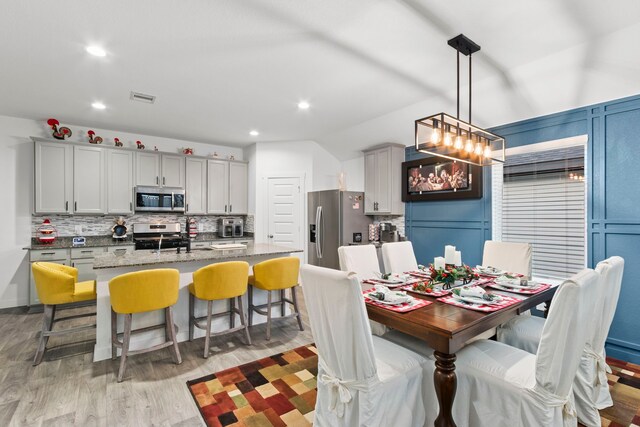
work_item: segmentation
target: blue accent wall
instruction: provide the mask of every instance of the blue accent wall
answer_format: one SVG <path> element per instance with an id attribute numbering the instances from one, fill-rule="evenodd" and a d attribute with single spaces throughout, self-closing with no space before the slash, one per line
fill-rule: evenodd
<path id="1" fill-rule="evenodd" d="M 592 269 L 599 261 L 615 255 L 625 258 L 625 271 L 619 303 L 606 345 L 607 355 L 638 364 L 640 360 L 640 275 L 640 186 L 638 177 L 640 168 L 640 96 L 635 96 L 496 127 L 492 131 L 506 138 L 508 148 L 585 134 L 588 135 L 587 157 L 585 161 L 587 180 L 587 263 Z M 491 188 L 489 167 L 484 169 L 484 198 L 477 200 L 421 202 L 405 203 L 406 234 L 413 243 L 418 261 L 423 264 L 431 263 L 435 256 L 442 256 L 445 244 L 452 244 L 463 250 L 463 261 L 471 266 L 481 262 L 484 240 L 491 240 Z M 423 156 L 410 146 L 406 151 L 406 160 L 414 160 Z"/>

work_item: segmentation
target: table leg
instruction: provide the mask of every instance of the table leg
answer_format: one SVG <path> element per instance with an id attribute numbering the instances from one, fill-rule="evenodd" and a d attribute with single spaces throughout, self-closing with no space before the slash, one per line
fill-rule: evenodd
<path id="1" fill-rule="evenodd" d="M 435 365 L 434 380 L 435 388 L 439 404 L 439 413 L 435 423 L 435 427 L 455 427 L 456 425 L 452 416 L 452 408 L 457 385 L 457 381 L 455 371 L 455 367 L 456 355 L 434 351 L 434 355 L 436 359 Z"/>
<path id="2" fill-rule="evenodd" d="M 550 309 L 551 301 L 549 300 L 544 302 L 545 307 L 545 311 L 543 316 L 544 316 L 545 320 L 548 316 L 549 310 Z"/>

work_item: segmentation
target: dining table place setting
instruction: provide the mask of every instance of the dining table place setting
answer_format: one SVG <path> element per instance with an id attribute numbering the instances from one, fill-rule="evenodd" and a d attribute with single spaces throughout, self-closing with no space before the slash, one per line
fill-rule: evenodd
<path id="1" fill-rule="evenodd" d="M 531 280 L 528 280 L 519 275 L 509 274 L 505 274 L 500 276 L 499 276 L 489 282 L 487 286 L 498 290 L 515 293 L 526 295 L 533 295 L 542 292 L 551 287 L 551 285 Z"/>
<path id="2" fill-rule="evenodd" d="M 390 273 L 392 274 L 380 274 L 380 276 L 375 278 L 368 278 L 362 281 L 363 284 L 379 285 L 383 285 L 387 287 L 391 288 L 408 285 L 421 281 L 423 279 L 416 277 L 414 277 L 408 274 Z"/>
<path id="3" fill-rule="evenodd" d="M 452 290 L 451 295 L 438 298 L 438 301 L 459 307 L 484 312 L 494 312 L 518 303 L 522 301 L 520 298 L 488 292 L 480 286 L 476 285 L 465 285 Z"/>
<path id="4" fill-rule="evenodd" d="M 462 281 L 455 282 L 449 288 L 443 283 L 433 281 L 429 276 L 421 281 L 403 286 L 399 289 L 401 290 L 432 297 L 439 297 L 451 294 L 454 288 L 467 285 L 472 286 L 479 286 L 491 283 L 491 279 L 485 278 L 472 279 L 469 283 L 465 283 Z"/>
<path id="5" fill-rule="evenodd" d="M 362 292 L 366 303 L 372 305 L 396 312 L 402 313 L 412 311 L 432 304 L 432 302 L 423 299 L 415 298 L 405 292 L 391 289 L 384 285 L 378 284 L 372 288 Z"/>

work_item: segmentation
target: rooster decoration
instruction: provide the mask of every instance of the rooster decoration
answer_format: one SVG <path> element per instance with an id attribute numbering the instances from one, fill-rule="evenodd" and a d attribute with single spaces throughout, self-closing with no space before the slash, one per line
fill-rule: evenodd
<path id="1" fill-rule="evenodd" d="M 120 139 L 116 137 L 115 139 L 114 137 L 114 142 L 116 147 L 123 147 L 123 143 L 119 140 Z"/>
<path id="2" fill-rule="evenodd" d="M 72 132 L 68 127 L 58 127 L 59 121 L 53 118 L 52 118 L 47 121 L 47 124 L 51 127 L 52 131 L 52 135 L 55 139 L 62 140 L 66 138 L 71 136 Z"/>
<path id="3" fill-rule="evenodd" d="M 142 144 L 142 142 L 138 140 L 137 142 L 136 140 L 137 149 L 139 149 L 144 150 L 145 148 L 144 144 Z"/>
<path id="4" fill-rule="evenodd" d="M 95 132 L 93 130 L 89 130 L 88 133 L 89 138 L 89 142 L 92 144 L 100 144 L 103 142 L 103 138 L 99 136 L 95 136 Z"/>

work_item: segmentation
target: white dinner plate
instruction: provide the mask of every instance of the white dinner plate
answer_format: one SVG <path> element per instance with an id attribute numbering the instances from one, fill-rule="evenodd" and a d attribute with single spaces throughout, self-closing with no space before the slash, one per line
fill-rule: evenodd
<path id="1" fill-rule="evenodd" d="M 507 282 L 500 281 L 496 280 L 495 284 L 504 288 L 517 289 L 530 290 L 534 290 L 539 288 L 542 284 L 538 282 L 530 281 L 529 280 L 529 285 L 526 286 L 518 285 Z"/>
<path id="2" fill-rule="evenodd" d="M 507 272 L 504 271 L 496 268 L 491 268 L 480 266 L 476 266 L 475 270 L 479 273 L 484 275 L 497 276 L 495 277 L 500 276 Z"/>

